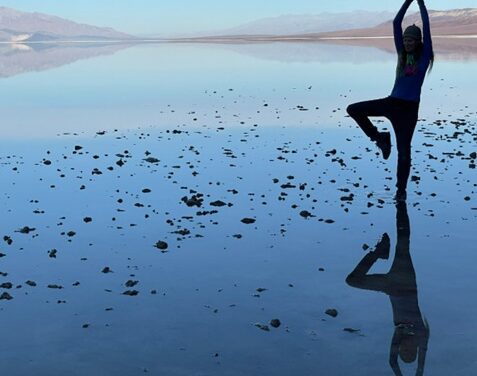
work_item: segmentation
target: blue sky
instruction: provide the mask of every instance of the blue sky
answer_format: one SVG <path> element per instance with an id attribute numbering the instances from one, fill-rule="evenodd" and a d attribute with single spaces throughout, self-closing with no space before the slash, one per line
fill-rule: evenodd
<path id="1" fill-rule="evenodd" d="M 79 22 L 102 26 L 110 26 L 118 30 L 135 34 L 145 34 L 204 31 L 236 26 L 246 22 L 261 18 L 286 14 L 313 14 L 327 11 L 332 12 L 341 12 L 359 9 L 372 10 L 386 10 L 395 11 L 403 2 L 398 0 L 245 0 L 89 0 L 3 0 L 0 5 L 24 11 L 33 11 L 56 15 Z M 443 9 L 473 7 L 477 7 L 477 0 L 427 0 L 428 8 L 433 9 Z"/>

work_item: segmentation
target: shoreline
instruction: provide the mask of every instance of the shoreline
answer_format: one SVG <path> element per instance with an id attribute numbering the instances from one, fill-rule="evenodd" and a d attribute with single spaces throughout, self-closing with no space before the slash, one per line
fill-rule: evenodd
<path id="1" fill-rule="evenodd" d="M 392 36 L 359 36 L 337 37 L 318 37 L 313 35 L 307 36 L 266 36 L 244 35 L 242 36 L 217 36 L 199 37 L 177 38 L 132 39 L 116 40 L 66 40 L 44 41 L 0 41 L 0 45 L 32 45 L 39 44 L 54 45 L 62 44 L 66 45 L 71 44 L 132 44 L 177 43 L 242 43 L 247 42 L 251 43 L 264 42 L 309 42 L 332 41 L 344 41 L 351 40 L 355 41 L 364 40 L 385 40 L 392 39 Z M 477 39 L 477 35 L 434 35 L 433 38 L 438 39 Z"/>

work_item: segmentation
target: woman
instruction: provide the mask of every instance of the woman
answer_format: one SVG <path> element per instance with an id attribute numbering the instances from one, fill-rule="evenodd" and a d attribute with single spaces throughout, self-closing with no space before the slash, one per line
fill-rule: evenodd
<path id="1" fill-rule="evenodd" d="M 428 13 L 423 0 L 418 0 L 423 26 L 423 34 L 420 28 L 415 25 L 410 26 L 402 33 L 402 22 L 405 14 L 413 0 L 406 0 L 393 21 L 395 46 L 398 56 L 398 62 L 395 83 L 391 95 L 386 98 L 352 104 L 347 109 L 348 114 L 355 120 L 364 132 L 381 150 L 384 159 L 388 159 L 391 151 L 391 137 L 389 132 L 380 132 L 367 117 L 378 116 L 383 116 L 391 121 L 395 134 L 397 145 L 398 155 L 396 200 L 402 201 L 407 199 L 406 189 L 411 167 L 411 142 L 418 116 L 421 88 L 427 71 L 431 69 L 434 59 Z"/>

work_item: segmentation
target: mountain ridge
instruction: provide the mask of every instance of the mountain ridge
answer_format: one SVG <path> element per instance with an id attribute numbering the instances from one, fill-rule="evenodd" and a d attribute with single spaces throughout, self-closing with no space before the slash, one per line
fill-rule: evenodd
<path id="1" fill-rule="evenodd" d="M 448 36 L 464 36 L 477 35 L 477 8 L 463 8 L 461 9 L 453 9 L 445 11 L 439 10 L 428 10 L 433 35 Z M 374 27 L 369 28 L 353 29 L 322 33 L 318 33 L 316 36 L 321 38 L 342 37 L 388 37 L 393 35 L 393 23 L 391 19 Z M 421 16 L 418 12 L 405 17 L 403 21 L 403 29 L 407 25 L 414 24 L 422 26 Z"/>
<path id="2" fill-rule="evenodd" d="M 109 27 L 101 27 L 75 22 L 56 16 L 35 12 L 25 12 L 6 7 L 0 7 L 0 41 L 7 42 L 24 42 L 39 40 L 41 35 L 45 40 L 74 40 L 79 38 L 89 40 L 108 39 L 131 39 L 135 37 L 128 34 L 117 31 Z"/>
<path id="3" fill-rule="evenodd" d="M 224 36 L 229 35 L 291 35 L 305 33 L 328 32 L 346 29 L 367 27 L 371 27 L 379 24 L 381 19 L 390 19 L 394 13 L 383 11 L 376 12 L 370 11 L 356 10 L 358 11 L 336 13 L 326 12 L 315 14 L 289 14 L 272 17 L 261 18 L 232 28 L 214 32 L 215 35 L 219 34 Z"/>

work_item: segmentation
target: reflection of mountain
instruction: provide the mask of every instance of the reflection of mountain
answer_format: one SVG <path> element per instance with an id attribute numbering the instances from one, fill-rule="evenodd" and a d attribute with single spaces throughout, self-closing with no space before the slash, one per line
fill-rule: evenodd
<path id="1" fill-rule="evenodd" d="M 436 56 L 437 61 L 442 60 L 457 61 L 461 60 L 465 61 L 470 60 L 477 60 L 477 38 L 468 38 L 434 37 L 433 40 L 434 51 Z M 325 41 L 327 43 L 352 46 L 373 47 L 387 52 L 394 55 L 395 53 L 395 48 L 392 38 L 386 39 L 349 39 Z"/>
<path id="2" fill-rule="evenodd" d="M 276 42 L 274 43 L 253 43 L 233 44 L 229 43 L 216 45 L 217 48 L 231 50 L 238 53 L 263 60 L 277 61 L 289 63 L 299 62 L 300 63 L 319 62 L 324 63 L 349 62 L 357 64 L 372 61 L 387 61 L 389 57 L 387 53 L 378 49 L 365 50 L 359 46 L 344 46 L 328 43 L 315 42 L 307 43 Z"/>
<path id="3" fill-rule="evenodd" d="M 0 77 L 5 78 L 32 71 L 41 71 L 54 68 L 80 60 L 105 55 L 111 55 L 122 49 L 129 47 L 131 45 L 110 44 L 106 45 L 73 43 L 59 45 L 49 44 L 8 44 L 0 45 Z"/>
<path id="4" fill-rule="evenodd" d="M 310 41 L 302 39 L 280 42 L 277 38 L 276 42 L 244 43 L 223 42 L 215 44 L 217 48 L 232 50 L 238 53 L 264 60 L 270 60 L 284 62 L 322 62 L 326 63 L 339 62 L 365 63 L 372 61 L 383 61 L 395 59 L 394 45 L 392 39 L 353 39 Z M 477 60 L 477 38 L 434 38 L 434 48 L 437 60 L 449 60 L 453 61 L 466 60 Z"/>
<path id="5" fill-rule="evenodd" d="M 54 16 L 37 13 L 21 12 L 10 8 L 0 7 L 0 41 L 15 42 L 23 41 L 54 40 L 90 40 L 129 39 L 132 37 L 128 35 L 118 32 L 111 28 L 99 27 L 84 24 L 80 24 Z"/>

